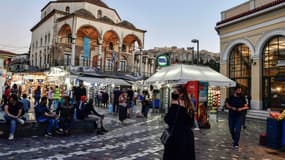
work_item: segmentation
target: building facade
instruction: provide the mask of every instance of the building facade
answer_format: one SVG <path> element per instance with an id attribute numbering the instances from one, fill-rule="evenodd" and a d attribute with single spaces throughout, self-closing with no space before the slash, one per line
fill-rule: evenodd
<path id="1" fill-rule="evenodd" d="M 41 11 L 41 20 L 31 29 L 32 35 L 30 63 L 41 68 L 48 68 L 51 66 L 80 66 L 95 67 L 105 72 L 111 71 L 130 72 L 143 72 L 139 69 L 144 67 L 142 61 L 142 51 L 144 47 L 144 36 L 146 31 L 135 27 L 132 23 L 121 19 L 116 10 L 111 8 L 100 0 L 59 0 L 49 2 Z M 140 54 L 134 54 L 138 52 Z"/>
<path id="2" fill-rule="evenodd" d="M 249 1 L 222 12 L 221 13 L 221 21 L 216 24 L 216 29 L 220 37 L 220 49 L 221 53 L 220 70 L 221 73 L 236 81 L 243 89 L 245 94 L 249 95 L 251 98 L 251 108 L 256 110 L 279 109 L 285 108 L 285 66 L 284 62 L 285 58 L 285 0 L 249 0 Z M 223 89 L 223 99 L 230 94 L 230 90 Z"/>

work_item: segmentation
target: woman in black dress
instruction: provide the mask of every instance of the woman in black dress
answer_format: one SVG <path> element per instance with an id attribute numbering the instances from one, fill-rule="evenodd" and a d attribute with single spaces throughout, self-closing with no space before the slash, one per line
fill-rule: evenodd
<path id="1" fill-rule="evenodd" d="M 170 108 L 164 119 L 165 121 L 173 132 L 169 139 L 165 145 L 164 155 L 163 156 L 163 160 L 195 160 L 194 136 L 192 129 L 194 121 L 194 107 L 187 95 L 185 87 L 177 86 L 172 94 L 172 103 Z"/>

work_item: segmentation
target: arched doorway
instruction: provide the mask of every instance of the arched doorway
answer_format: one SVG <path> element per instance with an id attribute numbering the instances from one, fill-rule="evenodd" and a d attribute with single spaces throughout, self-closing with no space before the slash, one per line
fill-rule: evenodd
<path id="1" fill-rule="evenodd" d="M 242 87 L 243 94 L 251 95 L 251 64 L 250 55 L 251 55 L 249 47 L 244 44 L 239 44 L 235 46 L 231 51 L 229 59 L 229 78 L 237 82 L 238 85 Z M 233 90 L 231 88 L 230 90 L 230 94 L 232 94 Z"/>
<path id="2" fill-rule="evenodd" d="M 103 42 L 102 46 L 104 54 L 103 65 L 104 71 L 118 71 L 118 62 L 120 54 L 119 55 L 120 40 L 118 35 L 115 31 L 111 30 L 105 32 L 103 36 Z"/>
<path id="3" fill-rule="evenodd" d="M 97 29 L 95 27 L 87 25 L 88 26 L 83 26 L 78 29 L 76 39 L 76 48 L 75 65 L 86 66 L 92 66 L 93 56 L 95 56 L 95 49 L 98 45 L 99 43 L 98 41 L 99 37 L 99 33 Z"/>
<path id="4" fill-rule="evenodd" d="M 274 36 L 266 42 L 262 52 L 262 81 L 263 88 L 262 92 L 263 104 L 263 109 L 267 109 L 268 108 L 280 110 L 285 108 L 285 63 L 284 65 L 285 57 L 285 36 Z"/>

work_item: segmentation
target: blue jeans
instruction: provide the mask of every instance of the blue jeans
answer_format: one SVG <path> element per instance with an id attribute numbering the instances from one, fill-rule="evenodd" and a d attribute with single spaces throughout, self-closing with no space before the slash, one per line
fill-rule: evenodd
<path id="1" fill-rule="evenodd" d="M 36 120 L 39 122 L 37 123 L 46 123 L 47 121 L 48 125 L 47 132 L 52 132 L 53 129 L 58 129 L 59 127 L 58 121 L 56 119 L 48 118 L 42 118 L 44 119 L 40 119 Z"/>
<path id="2" fill-rule="evenodd" d="M 238 146 L 239 144 L 240 135 L 241 125 L 241 115 L 229 114 L 228 122 L 229 124 L 229 129 L 232 137 L 233 143 L 234 146 Z"/>
<path id="3" fill-rule="evenodd" d="M 15 134 L 16 128 L 16 124 L 17 120 L 16 119 L 11 117 L 6 114 L 5 115 L 4 117 L 7 122 L 10 123 L 9 133 L 11 134 Z"/>

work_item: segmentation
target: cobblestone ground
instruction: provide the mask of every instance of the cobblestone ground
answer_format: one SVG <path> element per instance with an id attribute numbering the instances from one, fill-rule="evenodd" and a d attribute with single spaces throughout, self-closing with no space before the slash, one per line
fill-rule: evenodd
<path id="1" fill-rule="evenodd" d="M 164 127 L 164 124 L 159 114 L 155 113 L 151 114 L 148 119 L 140 118 L 136 118 L 128 119 L 125 124 L 119 123 L 116 116 L 111 114 L 106 114 L 105 124 L 109 132 L 104 135 L 89 134 L 73 135 L 69 137 L 50 137 L 52 138 L 40 137 L 22 138 L 18 137 L 13 141 L 9 141 L 5 139 L 0 139 L 0 160 L 6 160 L 19 159 L 23 160 L 38 159 L 66 159 L 83 160 L 87 159 L 104 160 L 131 160 L 135 159 L 142 160 L 157 160 L 162 159 L 163 147 L 160 142 L 159 138 Z M 285 159 L 285 152 L 281 152 L 277 150 L 270 149 L 259 145 L 259 134 L 265 131 L 265 122 L 261 121 L 248 121 L 248 129 L 242 131 L 241 135 L 240 148 L 238 151 L 232 149 L 230 136 L 228 130 L 226 116 L 219 117 L 219 122 L 211 121 L 211 129 L 202 129 L 199 131 L 195 131 L 195 139 L 197 160 L 218 160 L 222 159 L 231 160 L 278 160 Z M 107 112 L 104 110 L 99 110 L 99 112 Z"/>

